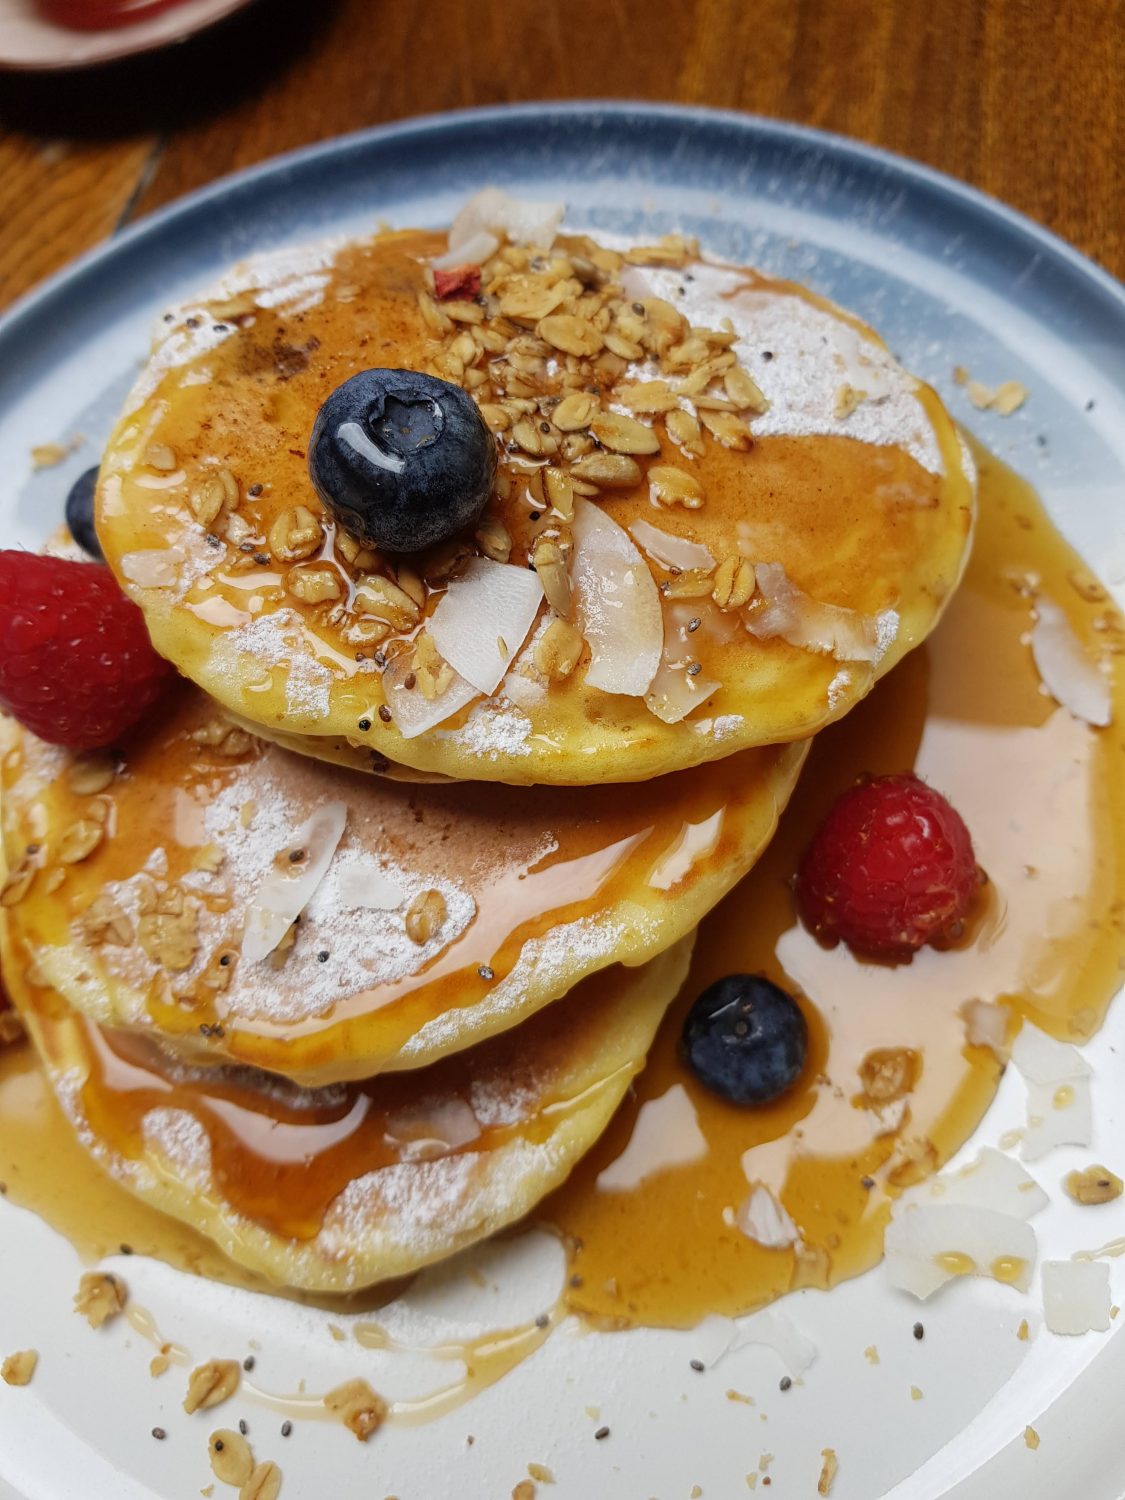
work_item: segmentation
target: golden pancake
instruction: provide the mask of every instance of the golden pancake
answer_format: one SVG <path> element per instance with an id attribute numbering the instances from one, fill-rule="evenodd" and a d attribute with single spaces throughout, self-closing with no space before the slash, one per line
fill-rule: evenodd
<path id="1" fill-rule="evenodd" d="M 342 1292 L 416 1271 L 520 1219 L 565 1177 L 606 1126 L 643 1062 L 660 1019 L 687 972 L 690 938 L 643 967 L 608 969 L 584 982 L 564 1003 L 546 1008 L 519 1029 L 425 1070 L 361 1083 L 307 1090 L 245 1068 L 184 1068 L 147 1040 L 103 1031 L 49 990 L 29 987 L 6 950 L 5 971 L 61 1104 L 83 1143 L 104 1169 L 145 1202 L 183 1221 L 213 1240 L 234 1262 L 279 1284 L 320 1292 Z"/>
<path id="2" fill-rule="evenodd" d="M 624 799 L 615 787 L 515 789 L 474 782 L 415 787 L 343 770 L 258 741 L 220 719 L 203 695 L 186 684 L 126 740 L 118 755 L 73 758 L 8 724 L 2 808 L 10 878 L 4 893 L 16 957 L 98 1024 L 158 1034 L 167 1049 L 194 1060 L 246 1063 L 313 1085 L 421 1066 L 517 1024 L 595 971 L 615 963 L 640 964 L 682 938 L 753 863 L 773 832 L 805 757 L 805 745 L 753 751 L 636 788 Z"/>
<path id="3" fill-rule="evenodd" d="M 437 299 L 431 262 L 447 248 L 445 235 L 407 230 L 253 263 L 234 272 L 215 295 L 170 313 L 104 457 L 96 523 L 109 564 L 145 614 L 156 646 L 233 714 L 329 754 L 340 741 L 424 773 L 526 784 L 639 781 L 755 746 L 806 737 L 843 714 L 932 629 L 958 581 L 968 552 L 975 504 L 973 466 L 938 396 L 900 368 L 870 328 L 799 286 L 703 259 L 687 240 L 614 251 L 583 237 L 557 238 L 551 250 L 456 236 L 465 253 L 486 254 L 479 296 Z M 381 554 L 341 527 L 315 493 L 306 464 L 311 430 L 323 402 L 346 379 L 371 366 L 421 370 L 468 389 L 495 435 L 498 471 L 479 527 L 421 553 Z"/>

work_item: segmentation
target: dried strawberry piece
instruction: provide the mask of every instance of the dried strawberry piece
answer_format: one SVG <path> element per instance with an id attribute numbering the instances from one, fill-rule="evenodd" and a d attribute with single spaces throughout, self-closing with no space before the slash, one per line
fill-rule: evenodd
<path id="1" fill-rule="evenodd" d="M 446 300 L 454 298 L 471 299 L 479 294 L 481 286 L 481 267 L 477 264 L 466 264 L 446 269 L 434 269 L 435 294 L 438 300 Z"/>

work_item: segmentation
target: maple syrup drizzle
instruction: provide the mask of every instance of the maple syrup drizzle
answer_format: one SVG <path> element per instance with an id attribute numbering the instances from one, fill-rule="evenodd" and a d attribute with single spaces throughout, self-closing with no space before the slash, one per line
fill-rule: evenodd
<path id="1" fill-rule="evenodd" d="M 71 941 L 70 920 L 85 911 L 109 883 L 133 879 L 157 855 L 166 861 L 169 884 L 184 880 L 210 842 L 204 811 L 232 782 L 245 788 L 246 806 L 253 810 L 261 776 L 285 796 L 294 832 L 307 813 L 348 778 L 355 847 L 371 842 L 411 860 L 424 823 L 438 862 L 474 895 L 477 912 L 461 933 L 417 971 L 360 987 L 354 978 L 320 1014 L 279 1021 L 243 1002 L 235 1008 L 209 985 L 209 966 L 198 978 L 158 977 L 143 998 L 154 1029 L 198 1045 L 200 1026 L 221 1026 L 225 1040 L 207 1045 L 211 1061 L 227 1057 L 289 1073 L 349 1058 L 391 1054 L 438 1015 L 484 1001 L 515 967 L 528 946 L 562 924 L 592 917 L 619 900 L 639 903 L 659 921 L 716 867 L 746 860 L 755 843 L 764 840 L 797 767 L 788 750 L 747 750 L 707 768 L 696 768 L 632 788 L 627 798 L 609 784 L 579 789 L 516 788 L 480 783 L 419 788 L 382 782 L 266 747 L 233 764 L 214 758 L 191 737 L 214 721 L 214 710 L 194 689 L 170 704 L 158 730 L 138 731 L 123 748 L 125 770 L 108 793 L 113 826 L 128 836 L 107 838 L 89 858 L 66 869 L 66 884 L 57 899 L 37 899 L 34 890 L 13 916 L 13 930 L 31 952 Z M 9 858 L 15 865 L 45 809 L 49 828 L 64 829 L 88 814 L 87 802 L 57 774 L 41 792 L 24 789 L 21 763 L 5 760 L 3 777 L 13 810 L 18 804 L 20 837 L 9 835 Z M 202 896 L 218 919 L 211 936 L 215 956 L 237 952 L 248 894 L 228 864 L 219 869 L 220 888 Z M 105 946 L 98 957 L 113 975 L 121 951 Z M 30 744 L 22 753 L 34 769 L 40 750 Z"/>
<path id="2" fill-rule="evenodd" d="M 1002 1001 L 1054 1035 L 1082 1042 L 1097 1029 L 1125 969 L 1125 681 L 1122 626 L 1100 586 L 1053 527 L 1029 485 L 980 449 L 980 526 L 966 579 L 933 637 L 843 721 L 820 735 L 774 841 L 755 870 L 701 925 L 688 983 L 667 1017 L 632 1096 L 568 1181 L 536 1214 L 573 1245 L 568 1307 L 601 1324 L 690 1325 L 709 1312 L 737 1315 L 799 1285 L 830 1286 L 877 1262 L 893 1189 L 946 1160 L 974 1131 L 994 1093 L 998 1069 L 990 1051 L 966 1045 L 960 1007 L 967 1000 Z M 913 768 L 945 794 L 965 817 L 990 880 L 972 928 L 952 951 L 923 950 L 908 967 L 860 963 L 844 948 L 823 950 L 796 922 L 788 881 L 807 842 L 834 798 L 861 773 Z M 806 998 L 812 1054 L 802 1083 L 770 1107 L 743 1112 L 704 1091 L 679 1062 L 677 1046 L 685 1009 L 708 982 L 736 970 L 761 971 Z M 1115 724 L 1101 731 L 1080 724 L 1043 694 L 1025 640 L 1031 622 L 1029 584 L 1058 601 L 1092 651 L 1112 650 Z M 660 1159 L 677 1141 L 639 1140 L 649 1174 L 633 1191 L 599 1189 L 598 1178 L 634 1138 L 640 1111 L 676 1085 L 685 1088 L 707 1145 L 701 1160 L 661 1170 Z M 906 1046 L 921 1052 L 922 1070 L 902 1131 L 876 1138 L 859 1094 L 857 1067 L 869 1049 Z M 763 1249 L 728 1221 L 753 1181 L 772 1188 L 802 1231 L 805 1252 Z"/>
<path id="3" fill-rule="evenodd" d="M 404 368 L 429 369 L 435 356 L 435 336 L 417 310 L 425 262 L 442 248 L 442 237 L 423 231 L 402 231 L 343 248 L 325 275 L 324 297 L 304 307 L 256 307 L 251 321 L 218 345 L 158 372 L 159 384 L 111 439 L 99 515 L 110 562 L 175 545 L 192 558 L 208 551 L 186 499 L 203 462 L 230 464 L 239 477 L 255 476 L 257 495 L 237 512 L 261 545 L 285 510 L 309 496 L 304 456 L 317 411 L 339 376 L 386 348 Z M 756 435 L 751 466 L 744 453 L 712 442 L 691 466 L 706 490 L 707 504 L 689 518 L 654 511 L 646 483 L 612 492 L 607 505 L 624 528 L 639 518 L 708 546 L 717 560 L 734 552 L 746 520 L 761 556 L 780 561 L 805 591 L 872 615 L 904 597 L 903 646 L 953 585 L 971 518 L 970 489 L 949 415 L 932 391 L 917 393 L 944 459 L 945 475 L 933 474 L 895 440 L 866 444 L 838 432 L 809 437 L 795 414 L 793 432 Z M 215 549 L 214 567 L 195 570 L 179 604 L 149 619 L 159 647 L 233 710 L 267 727 L 334 735 L 429 770 L 479 775 L 480 757 L 474 742 L 436 753 L 434 735 L 406 740 L 376 712 L 389 701 L 365 651 L 355 653 L 329 606 L 306 604 L 285 589 L 282 572 Z M 591 693 L 582 670 L 555 684 L 541 702 L 523 704 L 535 756 L 493 745 L 509 781 L 548 774 L 556 782 L 581 781 L 592 754 L 618 753 L 650 777 L 683 760 L 685 738 L 712 739 L 704 724 L 727 715 L 743 715 L 769 738 L 786 739 L 819 727 L 839 662 L 780 640 L 752 640 L 743 632 L 702 629 L 693 638 L 692 654 L 720 686 L 689 726 L 666 726 L 627 696 Z M 262 662 L 258 681 L 233 681 L 221 645 L 238 626 L 263 626 L 279 610 L 298 621 L 303 651 L 330 675 L 328 712 L 290 702 L 290 671 Z M 543 524 L 542 458 L 502 450 L 505 493 L 498 510 L 512 539 L 512 561 L 524 564 Z M 797 284 L 726 266 L 735 276 L 723 299 L 747 288 L 798 297 L 865 340 L 865 325 Z M 148 442 L 157 440 L 182 457 L 188 469 L 157 490 L 144 458 Z M 379 310 L 378 335 L 356 332 L 354 297 Z M 382 639 L 378 651 L 390 660 L 412 649 L 413 627 Z M 661 449 L 652 462 L 680 466 L 684 455 L 655 422 Z M 442 732 L 457 737 L 478 705 L 469 705 L 443 723 Z M 852 665 L 850 692 L 861 692 L 870 669 Z M 555 376 L 531 382 L 547 396 L 560 394 Z M 591 249 L 582 239 L 561 238 L 559 251 Z M 322 556 L 334 561 L 333 539 L 327 535 Z M 721 270 L 700 264 L 697 280 Z M 694 317 L 691 296 L 681 310 Z"/>
<path id="4" fill-rule="evenodd" d="M 489 1330 L 476 1337 L 442 1342 L 431 1346 L 405 1345 L 393 1339 L 379 1324 L 360 1322 L 353 1327 L 354 1340 L 364 1349 L 412 1353 L 443 1363 L 462 1364 L 463 1374 L 420 1395 L 396 1399 L 388 1403 L 387 1420 L 391 1425 L 411 1427 L 435 1421 L 463 1406 L 518 1367 L 548 1340 L 564 1310 L 560 1301 L 550 1313 L 511 1328 Z M 326 1408 L 322 1393 L 276 1393 L 244 1380 L 240 1389 L 268 1409 L 291 1419 L 327 1421 L 339 1420 Z"/>
<path id="5" fill-rule="evenodd" d="M 1094 580 L 1050 524 L 1029 486 L 981 452 L 981 525 L 969 575 L 936 634 L 859 708 L 818 740 L 794 803 L 760 866 L 703 922 L 689 981 L 658 1037 L 635 1093 L 589 1156 L 537 1215 L 572 1247 L 565 1307 L 602 1326 L 691 1324 L 708 1312 L 741 1313 L 801 1284 L 826 1286 L 864 1270 L 878 1258 L 889 1192 L 943 1162 L 975 1129 L 994 1093 L 999 1068 L 990 1052 L 966 1045 L 960 1005 L 970 999 L 1001 1000 L 1055 1034 L 1082 1041 L 1096 1029 L 1125 967 L 1125 781 L 1120 772 L 1125 703 L 1120 657 L 1113 654 L 1115 724 L 1099 732 L 1078 723 L 1042 694 L 1023 636 L 1030 625 L 1029 581 L 1060 603 L 1088 644 L 1125 645 L 1123 627 Z M 843 949 L 823 950 L 796 924 L 787 882 L 801 850 L 832 799 L 862 771 L 900 770 L 914 765 L 964 813 L 991 881 L 964 941 L 948 952 L 923 951 L 908 967 L 859 963 Z M 68 1132 L 25 1048 L 0 1057 L 0 1154 L 11 1198 L 33 1208 L 88 1252 L 99 1256 L 125 1243 L 206 1275 L 262 1287 L 202 1240 L 138 1203 L 96 1171 Z M 679 1062 L 676 1044 L 684 1009 L 705 984 L 735 969 L 762 970 L 804 995 L 812 1038 L 805 1080 L 766 1110 L 738 1111 L 700 1089 Z M 597 1180 L 636 1134 L 639 1112 L 678 1085 L 693 1108 L 706 1148 L 687 1165 L 665 1165 L 673 1141 L 640 1141 L 645 1170 L 637 1187 L 608 1189 Z M 889 1046 L 916 1050 L 922 1063 L 902 1129 L 880 1136 L 859 1091 L 857 1069 L 867 1051 Z M 176 1102 L 199 1111 L 220 1148 L 234 1152 L 223 1186 L 243 1211 L 277 1214 L 260 1187 L 279 1162 L 256 1156 L 252 1135 L 222 1146 L 216 1099 L 175 1085 Z M 803 1231 L 803 1253 L 763 1250 L 729 1222 L 753 1181 L 771 1186 Z M 322 1154 L 310 1146 L 304 1173 L 323 1193 L 297 1191 L 294 1228 L 308 1230 L 340 1180 L 370 1164 L 345 1158 L 363 1132 L 340 1133 L 339 1112 L 326 1122 L 334 1144 Z M 112 1068 L 86 1088 L 100 1099 L 103 1125 L 124 1138 L 140 1089 L 115 1088 Z M 535 1345 L 515 1329 L 479 1367 L 505 1372 Z M 440 1392 L 419 1400 L 419 1419 L 446 1409 Z M 129 1043 L 114 1039 L 115 1068 L 130 1067 Z"/>

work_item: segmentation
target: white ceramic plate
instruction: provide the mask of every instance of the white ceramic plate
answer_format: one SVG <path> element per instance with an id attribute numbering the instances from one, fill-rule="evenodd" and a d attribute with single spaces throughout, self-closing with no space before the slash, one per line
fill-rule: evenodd
<path id="1" fill-rule="evenodd" d="M 179 42 L 244 7 L 250 0 L 185 0 L 170 9 L 134 23 L 91 32 L 56 24 L 41 16 L 33 0 L 0 0 L 0 67 L 28 71 L 54 71 L 95 66 Z"/>
<path id="2" fill-rule="evenodd" d="M 493 180 L 524 194 L 567 198 L 574 221 L 627 232 L 687 229 L 713 250 L 801 278 L 863 314 L 991 447 L 1037 484 L 1057 522 L 1125 599 L 1125 296 L 1104 273 L 1009 211 L 923 169 L 835 139 L 738 116 L 645 107 L 583 105 L 488 111 L 405 123 L 268 164 L 146 222 L 36 294 L 0 324 L 0 466 L 5 540 L 36 545 L 57 516 L 69 481 L 92 462 L 145 348 L 148 326 L 164 302 L 197 288 L 241 252 L 374 222 L 441 224 L 471 189 Z M 688 1363 L 716 1352 L 713 1333 L 587 1334 L 567 1324 L 515 1372 L 448 1417 L 425 1426 L 386 1429 L 363 1448 L 340 1426 L 302 1421 L 282 1440 L 280 1413 L 247 1396 L 211 1416 L 183 1416 L 183 1372 L 150 1378 L 151 1349 L 123 1319 L 94 1335 L 69 1309 L 80 1268 L 72 1248 L 33 1217 L 0 1202 L 0 1351 L 35 1346 L 43 1358 L 29 1389 L 0 1388 L 0 1493 L 28 1500 L 174 1500 L 210 1484 L 206 1433 L 244 1416 L 259 1455 L 283 1466 L 285 1500 L 351 1495 L 419 1500 L 505 1500 L 533 1462 L 549 1466 L 557 1482 L 542 1500 L 689 1500 L 735 1500 L 768 1453 L 771 1496 L 815 1496 L 823 1447 L 840 1458 L 832 1500 L 993 1500 L 1051 1495 L 1116 1500 L 1125 1492 L 1125 1448 L 1119 1410 L 1125 1363 L 1123 1331 L 1064 1340 L 1042 1331 L 1037 1302 L 989 1282 L 961 1281 L 924 1308 L 925 1340 L 911 1337 L 919 1306 L 890 1289 L 880 1269 L 829 1294 L 799 1293 L 782 1305 L 819 1351 L 815 1365 L 784 1395 L 777 1385 L 786 1368 L 769 1347 L 745 1346 L 700 1375 Z M 120 1263 L 133 1295 L 196 1360 L 256 1351 L 255 1382 L 271 1392 L 320 1391 L 357 1374 L 391 1397 L 416 1396 L 450 1382 L 450 1365 L 430 1357 L 358 1348 L 347 1319 L 196 1281 L 134 1257 Z M 536 1235 L 483 1250 L 484 1287 L 460 1263 L 425 1278 L 380 1320 L 405 1343 L 425 1348 L 458 1333 L 515 1326 L 553 1301 L 561 1266 L 554 1244 Z M 1120 1047 L 1125 1041 L 1125 1008 L 1119 1004 L 1086 1054 L 1093 1065 L 1096 1133 L 1091 1151 L 1057 1151 L 1036 1167 L 1053 1200 L 1037 1224 L 1041 1257 L 1063 1256 L 1125 1233 L 1125 1199 L 1090 1216 L 1056 1191 L 1064 1172 L 1091 1159 L 1125 1163 Z M 1023 379 L 1032 399 L 1009 420 L 974 412 L 949 378 L 955 361 L 986 382 Z M 1024 1120 L 1024 1085 L 1010 1072 L 968 1155 Z M 32 474 L 29 447 L 81 433 L 87 439 L 62 466 Z M 1115 1300 L 1125 1303 L 1125 1261 L 1112 1262 Z M 754 1394 L 755 1408 L 726 1400 L 727 1387 Z M 1024 1316 L 1036 1335 L 1026 1344 L 1015 1337 Z M 1042 1437 L 1035 1453 L 1023 1441 L 1030 1423 Z"/>

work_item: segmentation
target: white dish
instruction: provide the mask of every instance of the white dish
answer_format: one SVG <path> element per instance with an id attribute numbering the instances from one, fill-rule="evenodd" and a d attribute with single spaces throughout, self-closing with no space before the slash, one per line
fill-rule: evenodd
<path id="1" fill-rule="evenodd" d="M 244 7 L 250 0 L 184 0 L 172 8 L 128 25 L 90 31 L 59 25 L 41 16 L 33 0 L 0 0 L 0 67 L 28 71 L 54 71 L 95 66 L 179 42 Z"/>
<path id="2" fill-rule="evenodd" d="M 1125 299 L 1109 278 L 1014 215 L 920 169 L 810 133 L 707 112 L 582 106 L 487 112 L 408 124 L 328 146 L 235 180 L 146 224 L 22 306 L 0 327 L 0 471 L 12 477 L 3 497 L 5 541 L 36 545 L 57 514 L 70 478 L 92 463 L 160 305 L 202 284 L 245 249 L 360 228 L 383 216 L 397 223 L 444 223 L 467 189 L 493 179 L 526 194 L 568 198 L 574 220 L 616 230 L 687 228 L 715 250 L 767 264 L 839 298 L 878 326 L 904 361 L 934 383 L 958 416 L 1039 488 L 1055 520 L 1125 601 Z M 1037 1284 L 1029 1297 L 987 1281 L 961 1281 L 922 1307 L 890 1288 L 881 1269 L 829 1293 L 799 1292 L 780 1305 L 819 1350 L 815 1364 L 783 1394 L 784 1364 L 770 1347 L 746 1346 L 699 1374 L 722 1340 L 716 1332 L 589 1334 L 568 1323 L 507 1377 L 438 1422 L 383 1430 L 363 1448 L 339 1425 L 299 1420 L 283 1440 L 281 1412 L 246 1394 L 216 1412 L 188 1418 L 180 1410 L 186 1370 L 150 1377 L 151 1347 L 124 1318 L 95 1334 L 70 1309 L 81 1268 L 73 1249 L 33 1216 L 0 1203 L 0 1351 L 36 1347 L 41 1366 L 27 1390 L 0 1388 L 0 1494 L 24 1500 L 178 1500 L 211 1483 L 206 1434 L 245 1417 L 257 1454 L 282 1466 L 285 1497 L 359 1493 L 411 1500 L 504 1500 L 535 1462 L 553 1471 L 552 1500 L 686 1500 L 698 1485 L 705 1500 L 734 1500 L 766 1453 L 773 1497 L 815 1496 L 825 1447 L 840 1459 L 832 1500 L 973 1500 L 1054 1495 L 1119 1500 L 1125 1488 L 1117 1393 L 1125 1376 L 1124 1317 L 1106 1334 L 1064 1339 L 1042 1330 Z M 390 1397 L 416 1396 L 449 1382 L 447 1362 L 358 1347 L 348 1318 L 205 1283 L 135 1257 L 110 1262 L 168 1337 L 203 1359 L 256 1353 L 253 1382 L 269 1392 L 321 1391 L 359 1374 Z M 378 1319 L 405 1343 L 426 1347 L 469 1330 L 513 1328 L 550 1306 L 558 1290 L 561 1260 L 553 1243 L 536 1236 L 494 1245 L 472 1258 L 488 1273 L 484 1288 L 467 1279 L 465 1260 L 425 1278 Z M 1031 1169 L 1052 1197 L 1036 1224 L 1042 1260 L 1125 1236 L 1125 1200 L 1093 1212 L 1073 1206 L 1057 1189 L 1067 1169 L 1095 1160 L 1125 1163 L 1125 1110 L 1119 1081 L 1125 1010 L 1119 1003 L 1085 1054 L 1094 1068 L 1095 1137 L 1090 1150 L 1057 1150 Z M 1022 379 L 1032 396 L 1011 419 L 974 412 L 950 379 L 956 361 L 984 380 Z M 1025 1087 L 1012 1069 L 965 1158 L 1023 1121 Z M 87 440 L 61 466 L 32 474 L 29 447 L 82 432 Z M 1125 1303 L 1125 1260 L 1110 1261 L 1114 1300 Z M 755 1395 L 754 1407 L 726 1399 L 728 1387 Z M 1025 1316 L 1034 1336 L 1025 1344 L 1015 1334 Z"/>

